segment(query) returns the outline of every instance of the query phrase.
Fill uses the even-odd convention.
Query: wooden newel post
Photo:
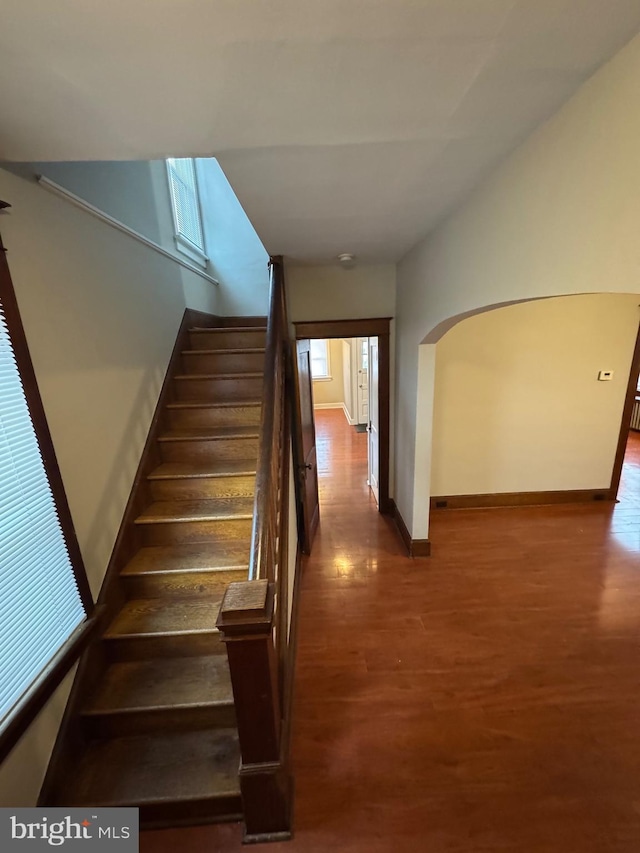
[[[226,644],[233,690],[241,754],[240,781],[245,821],[245,842],[256,842],[290,838],[291,780],[281,754],[282,724],[279,697],[278,662],[273,640],[274,586],[265,579],[232,583],[227,588],[216,624]]]

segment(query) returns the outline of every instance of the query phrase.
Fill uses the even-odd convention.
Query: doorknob
[[[301,471],[304,471],[305,469],[312,470],[312,464],[308,463],[306,464],[302,463],[304,464],[300,464],[299,467]]]

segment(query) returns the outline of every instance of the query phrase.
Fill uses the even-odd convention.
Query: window
[[[194,160],[190,158],[176,159],[167,159],[167,166],[176,242],[178,249],[205,267],[208,260],[205,251],[204,235],[199,198],[195,165]]]
[[[313,380],[331,380],[330,368],[328,340],[310,340],[311,374]]]
[[[53,500],[60,482],[58,470],[49,475],[44,460],[53,452],[46,424],[36,431],[36,424],[44,417],[0,240],[0,484],[0,671],[0,746],[6,747],[3,737],[15,734],[27,701],[35,702],[31,690],[37,683],[40,694],[37,701],[43,702],[65,673],[53,670],[61,666],[60,657],[76,649],[88,626],[85,607],[91,603],[85,574],[78,575],[82,586],[81,594],[66,535],[68,507]],[[74,556],[78,545],[74,537],[72,545]]]

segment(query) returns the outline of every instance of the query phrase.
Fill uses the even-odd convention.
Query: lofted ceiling
[[[0,39],[0,159],[18,161],[150,159],[168,156],[216,156],[269,252],[308,262],[326,262],[345,250],[367,261],[396,261],[466,195],[531,130],[554,111],[602,64],[640,29],[640,0],[91,0],[3,0]]]

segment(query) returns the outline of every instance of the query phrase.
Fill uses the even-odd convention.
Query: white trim
[[[174,239],[177,251],[185,255],[193,261],[206,269],[210,258],[188,239],[181,234],[175,234]]]
[[[318,410],[331,409],[340,409],[344,411],[345,417],[350,425],[355,425],[356,421],[350,417],[345,402],[339,403],[324,403],[314,404],[313,408]]]
[[[218,285],[219,281],[201,269],[162,247],[158,244],[121,222],[43,175],[39,175],[36,179],[41,186],[54,194],[59,196],[112,227],[124,233],[170,260],[189,270],[213,284]]]
[[[351,417],[346,406],[346,404],[343,404],[344,413],[349,425],[353,426],[357,424],[358,423],[355,419]]]

